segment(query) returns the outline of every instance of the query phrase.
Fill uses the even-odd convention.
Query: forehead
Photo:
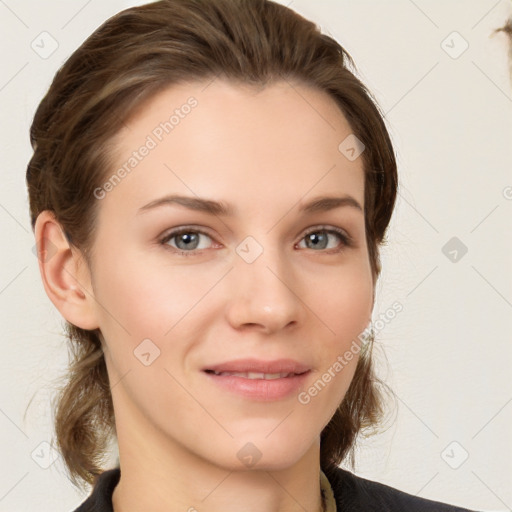
[[[117,173],[123,175],[107,195],[105,205],[114,201],[130,202],[129,208],[138,207],[166,193],[183,193],[221,199],[231,197],[249,206],[261,199],[267,204],[277,201],[290,206],[308,195],[319,195],[327,193],[350,193],[362,205],[364,201],[364,175],[362,158],[348,159],[343,150],[347,137],[353,137],[351,127],[334,100],[327,93],[306,85],[283,80],[264,87],[256,87],[217,79],[209,82],[182,83],[167,88],[148,100],[129,118],[113,140],[115,164],[107,175],[107,179]]]

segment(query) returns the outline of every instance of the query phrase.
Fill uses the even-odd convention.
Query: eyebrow
[[[176,195],[168,195],[155,200],[143,206],[137,211],[137,215],[154,209],[158,207],[176,204],[180,205],[192,210],[203,212],[218,216],[231,217],[235,216],[235,209],[230,205],[223,202],[196,197]],[[299,213],[311,213],[328,211],[342,207],[351,207],[363,213],[363,208],[356,199],[349,195],[339,197],[327,196],[317,197],[299,207]]]

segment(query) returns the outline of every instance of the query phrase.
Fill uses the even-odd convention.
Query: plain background
[[[491,38],[492,30],[503,25],[512,11],[509,0],[359,0],[296,0],[284,3],[318,24],[345,47],[354,59],[359,74],[379,102],[395,145],[399,163],[400,191],[386,246],[382,251],[383,271],[378,286],[374,321],[397,300],[404,308],[377,333],[375,356],[380,362],[380,374],[397,394],[396,406],[390,403],[389,422],[382,433],[359,443],[355,473],[414,494],[478,510],[512,510],[512,386],[510,378],[512,347],[510,329],[512,314],[511,230],[512,208],[512,92],[507,57],[508,43],[503,33]],[[66,370],[67,350],[62,328],[64,322],[42,289],[29,218],[25,174],[30,155],[29,130],[34,112],[58,68],[95,28],[119,10],[144,2],[84,0],[52,0],[48,2],[0,0],[0,32],[2,55],[0,86],[2,156],[0,191],[0,303],[2,363],[0,405],[1,458],[0,481],[0,511],[69,512],[86,498],[69,483],[60,460],[49,447],[52,436],[50,401],[53,381]],[[41,55],[42,37],[47,51],[58,45],[52,55]]]

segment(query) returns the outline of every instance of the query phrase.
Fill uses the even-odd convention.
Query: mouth
[[[205,370],[206,373],[212,374],[218,376],[234,376],[243,378],[251,380],[261,379],[266,380],[272,380],[293,377],[298,375],[302,375],[308,371],[297,373],[292,372],[280,373],[273,373],[251,372],[219,372],[212,370]]]
[[[203,369],[203,373],[216,388],[233,395],[254,401],[265,402],[282,400],[297,395],[304,386],[310,373],[311,369],[294,361],[284,360],[269,362],[250,360],[239,360]]]
[[[222,363],[209,365],[202,370],[216,374],[238,374],[246,376],[249,378],[263,378],[261,377],[250,377],[250,375],[261,374],[275,378],[279,378],[290,375],[299,375],[311,369],[309,365],[290,359],[264,360],[253,358],[247,358],[228,361]]]

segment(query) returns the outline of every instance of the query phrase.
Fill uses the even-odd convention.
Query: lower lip
[[[218,375],[211,373],[204,372],[206,376],[210,378],[210,380],[228,391],[247,398],[260,401],[273,401],[285,398],[294,393],[297,393],[304,384],[310,372],[305,373],[288,377],[275,379],[251,379],[230,375]]]

